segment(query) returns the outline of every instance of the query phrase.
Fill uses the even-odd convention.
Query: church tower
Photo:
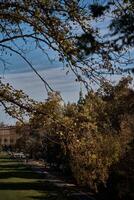
[[[85,101],[83,95],[82,88],[82,84],[80,82],[80,88],[79,97],[78,104],[81,104],[79,105],[84,104]]]

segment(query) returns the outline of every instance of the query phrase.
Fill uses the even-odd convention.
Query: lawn
[[[6,155],[2,154],[0,154],[0,200],[51,200],[67,200],[67,199],[62,192],[57,189],[56,187],[45,180],[45,176],[41,174],[38,174],[33,171],[28,167],[21,162],[11,159]]]

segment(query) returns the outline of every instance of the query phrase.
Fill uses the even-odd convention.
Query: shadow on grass
[[[20,178],[33,179],[41,179],[42,177],[40,173],[40,175],[36,173],[31,171],[30,167],[28,167],[22,164],[23,163],[18,164],[20,163],[11,164],[13,163],[10,163],[6,164],[0,165],[0,179],[16,178]]]
[[[31,168],[24,165],[22,164],[24,163],[19,163],[15,160],[9,159],[8,160],[6,156],[5,158],[0,158],[0,191],[10,192],[12,194],[11,190],[12,191],[26,191],[27,197],[32,200],[32,199],[43,200],[52,200],[57,199],[66,200],[66,199],[62,197],[60,198],[58,197],[62,196],[60,191],[59,191],[57,187],[47,181],[47,179],[45,179],[45,175],[36,173],[35,172],[31,170]],[[34,196],[29,196],[29,191],[32,191],[30,190],[37,191],[38,191],[40,195]],[[12,181],[12,178],[17,178],[17,181],[16,179]]]
[[[42,179],[43,177],[43,175],[34,173],[34,172],[22,170],[21,172],[21,170],[17,172],[18,171],[13,170],[15,171],[7,172],[0,172],[0,179],[16,178],[31,179]]]
[[[16,191],[26,191],[27,197],[32,200],[87,200],[87,198],[80,196],[79,192],[74,191],[74,190],[73,186],[69,191],[68,188],[64,186],[59,186],[57,186],[59,182],[59,185],[62,183],[57,181],[59,180],[49,180],[49,176],[48,178],[45,174],[40,174],[36,173],[26,166],[21,163],[13,162],[15,161],[9,160],[7,163],[7,157],[6,159],[0,162],[0,190],[7,192]],[[30,196],[29,191],[32,191],[30,190],[38,191],[40,195],[34,196]],[[19,178],[16,180],[12,181],[11,177],[12,178]],[[54,185],[56,181],[57,185]],[[7,180],[10,179],[10,181]],[[36,170],[37,171],[38,167]]]
[[[0,169],[2,169],[11,168],[9,169],[15,168],[16,170],[23,167],[24,168],[25,167],[26,168],[26,166],[25,166],[21,163],[20,164],[18,163],[9,163],[7,164],[0,164]]]
[[[12,162],[13,163],[18,161],[16,159],[12,159],[8,158],[7,160],[7,158],[3,159],[4,158],[0,159],[0,163],[5,162],[3,163],[7,163]]]
[[[45,182],[41,181],[35,181],[33,182],[10,182],[12,183],[5,182],[7,183],[3,182],[0,182],[0,190],[30,190],[45,191],[51,191],[53,187],[52,188],[50,184],[46,184]]]
[[[0,172],[3,171],[7,171],[16,170],[14,171],[26,170],[27,172],[28,166],[26,169],[26,166],[20,165],[21,166],[16,165],[12,166],[8,165],[7,167],[7,164],[5,168],[5,165],[1,166],[0,164]]]
[[[30,198],[33,200],[74,200],[76,199],[72,199],[70,198],[71,199],[64,197],[64,196],[60,194],[61,195],[53,193],[51,195],[38,197],[31,196]],[[78,199],[77,198],[77,200],[78,200]],[[80,199],[79,198],[79,200],[80,200]]]
[[[36,181],[32,183],[31,182],[25,183],[26,182],[22,183],[24,182],[18,183],[19,182],[12,183],[14,182],[10,183],[6,183],[0,182],[0,190],[12,191],[10,190],[14,191],[19,190],[17,191],[22,191],[26,190],[27,195],[29,190],[33,190],[37,191],[42,195],[40,196],[30,196],[26,195],[31,199],[42,200],[68,200],[68,198],[66,198],[64,194],[55,186],[45,181]]]

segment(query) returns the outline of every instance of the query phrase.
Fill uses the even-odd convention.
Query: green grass
[[[45,180],[45,176],[36,173],[22,163],[11,159],[6,155],[4,154],[0,154],[0,200],[37,200],[66,200],[66,198],[63,193],[56,188],[56,187]]]

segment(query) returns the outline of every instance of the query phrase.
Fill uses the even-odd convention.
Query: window
[[[10,143],[13,144],[14,142],[14,140],[12,139],[10,139]]]
[[[7,143],[7,139],[5,137],[4,142],[5,143]]]

